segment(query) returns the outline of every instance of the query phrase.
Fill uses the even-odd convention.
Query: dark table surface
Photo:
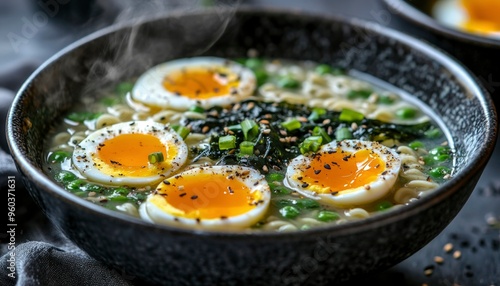
[[[490,162],[486,168],[476,189],[462,211],[440,235],[418,252],[406,260],[388,270],[365,277],[348,284],[351,285],[500,285],[500,177],[500,146],[497,146]],[[87,1],[95,6],[71,3],[58,8],[68,10],[53,16],[34,1],[21,0],[16,2],[12,1],[0,1],[0,76],[0,109],[2,120],[13,94],[34,69],[61,48],[81,37],[109,24],[130,12],[131,1]],[[386,9],[379,0],[317,0],[313,1],[293,0],[252,0],[242,4],[272,7],[282,7],[328,14],[337,14],[364,19],[410,33],[416,31]],[[54,242],[53,227],[33,203],[20,183],[17,188],[18,201],[19,233],[16,243],[20,244],[26,241],[41,241]],[[8,157],[0,153],[1,191],[5,190],[6,176],[17,175]],[[172,1],[163,7],[177,7],[181,1]],[[453,244],[453,250],[449,252],[444,250],[445,244]],[[46,13],[47,22],[41,21],[40,12]],[[5,150],[5,140],[0,138],[0,147]],[[5,243],[5,234],[1,234],[0,239]],[[147,8],[137,11],[147,13]],[[197,1],[186,1],[193,4]]]

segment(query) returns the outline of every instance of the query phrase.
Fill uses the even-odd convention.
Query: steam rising
[[[92,49],[92,53],[99,53],[91,64],[87,77],[83,79],[86,83],[82,91],[86,97],[93,97],[99,90],[108,85],[138,75],[156,64],[178,57],[195,56],[201,54],[211,47],[223,35],[239,4],[240,0],[213,1],[193,0],[172,0],[166,1],[126,0],[117,2],[119,12],[114,26],[123,29],[109,37],[110,41],[105,43],[101,42]],[[146,21],[156,21],[154,25],[143,25]]]

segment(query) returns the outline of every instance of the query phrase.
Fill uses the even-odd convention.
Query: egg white
[[[256,78],[252,71],[236,62],[221,58],[213,57],[194,57],[175,60],[160,64],[150,69],[140,76],[136,82],[132,92],[132,99],[148,106],[154,106],[162,108],[170,108],[174,109],[185,110],[195,105],[205,108],[221,105],[226,105],[238,102],[252,95],[256,85]],[[215,68],[217,67],[223,67],[235,76],[239,77],[239,84],[235,89],[234,93],[222,94],[216,97],[205,99],[194,99],[180,95],[166,89],[163,85],[164,78],[168,75],[187,68]]]
[[[154,122],[138,121],[120,123],[105,127],[95,131],[75,146],[72,158],[72,161],[77,170],[85,177],[94,181],[109,185],[117,185],[142,186],[155,184],[176,171],[183,166],[187,159],[188,153],[188,148],[181,137],[172,129],[169,126]],[[151,171],[151,175],[147,176],[123,176],[118,173],[113,172],[109,172],[108,164],[98,158],[97,153],[100,146],[110,139],[123,134],[145,134],[154,135],[165,146],[167,155],[169,146],[175,147],[177,153],[171,158],[165,158],[165,161],[160,164],[149,164],[146,168]],[[118,157],[115,161],[119,161]]]
[[[458,0],[446,0],[442,1],[438,1],[434,7],[433,14],[436,19],[442,23],[455,28],[459,28],[468,18],[467,12],[460,4]]]
[[[184,228],[206,230],[218,230],[223,231],[240,230],[253,225],[259,221],[265,214],[269,206],[271,197],[269,185],[263,176],[255,170],[250,168],[239,166],[209,166],[207,167],[198,167],[190,169],[165,180],[174,183],[177,177],[182,177],[196,180],[196,176],[200,174],[221,174],[225,176],[225,180],[221,181],[213,181],[209,182],[225,185],[230,176],[235,180],[239,180],[245,184],[249,189],[251,193],[260,192],[258,194],[260,201],[256,203],[254,208],[245,213],[239,215],[222,218],[201,219],[187,217],[182,210],[176,208],[165,201],[160,208],[151,201],[155,193],[151,194],[139,209],[140,216],[145,220],[150,222]],[[160,189],[164,183],[162,182],[156,189]]]
[[[395,151],[376,142],[355,140],[345,140],[343,141],[333,141],[322,146],[319,151],[314,154],[301,155],[293,159],[288,165],[284,184],[294,190],[305,196],[319,200],[323,203],[338,207],[346,207],[366,204],[377,200],[387,195],[394,184],[398,176],[401,164],[400,157]],[[303,170],[310,166],[314,156],[325,154],[337,150],[339,148],[345,152],[354,153],[361,150],[366,149],[371,151],[383,160],[386,164],[385,172],[379,175],[377,179],[360,187],[342,190],[336,194],[317,192],[317,188],[320,187],[321,181],[316,185],[312,184],[305,186],[299,179]]]

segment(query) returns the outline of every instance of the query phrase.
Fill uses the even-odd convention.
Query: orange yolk
[[[500,0],[461,0],[461,4],[465,9],[469,17],[468,21],[462,24],[464,29],[473,32],[485,33],[498,32],[500,31]]]
[[[234,77],[222,72],[219,72],[212,69],[204,68],[189,68],[191,69],[186,69],[170,74],[164,79],[163,84],[164,88],[169,91],[188,98],[201,100],[230,94],[232,88],[238,87],[239,81],[231,78]]]
[[[175,209],[176,212],[182,212],[177,215],[184,217],[205,219],[226,218],[241,215],[255,208],[254,202],[258,200],[255,194],[250,193],[250,189],[241,181],[234,179],[227,179],[227,176],[222,174],[197,174],[196,176],[176,177],[169,179],[169,184],[161,183],[157,189],[158,193],[153,199],[153,203],[163,209],[166,203]],[[172,213],[167,208],[166,213]]]
[[[361,150],[354,153],[344,152],[337,148],[337,152],[331,153],[319,153],[312,161],[310,167],[306,167],[302,172],[300,181],[303,182],[303,187],[316,186],[325,193],[329,192],[333,193],[338,192],[342,192],[347,190],[364,186],[376,180],[381,173],[385,171],[386,167],[385,163],[377,154],[373,153],[369,150]]]
[[[152,153],[160,152],[163,154],[165,161],[157,165],[161,167],[165,167],[169,157],[173,157],[176,152],[175,147],[169,145],[168,152],[164,144],[155,136],[147,134],[123,134],[107,140],[98,146],[97,157],[104,162],[108,166],[100,166],[109,170],[105,173],[119,172],[123,175],[146,176],[151,175],[150,172],[155,171],[148,168],[149,161],[148,156]]]

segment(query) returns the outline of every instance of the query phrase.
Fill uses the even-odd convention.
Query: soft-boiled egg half
[[[136,82],[132,92],[132,99],[149,106],[184,110],[196,105],[206,108],[218,105],[226,105],[240,101],[252,95],[256,86],[256,78],[251,70],[233,61],[221,58],[211,57],[195,57],[170,61],[156,66],[144,73]]]
[[[500,36],[500,17],[498,16],[500,12],[500,1],[496,0],[442,0],[435,5],[433,13],[436,19],[451,26],[459,28],[465,31],[493,36]]]
[[[322,146],[318,152],[299,156],[291,161],[287,168],[285,184],[305,196],[317,199],[326,204],[339,207],[349,207],[367,204],[383,197],[388,193],[396,181],[400,169],[401,163],[399,156],[395,151],[376,142],[354,140],[332,141]]]
[[[73,163],[83,176],[106,185],[125,185],[132,186],[156,184],[179,169],[186,161],[188,154],[188,149],[182,138],[169,126],[154,122],[138,121],[132,121],[113,125],[97,130],[89,135],[76,146],[72,157]],[[155,161],[151,159],[151,155],[155,155]],[[162,156],[164,160],[157,160]]]
[[[242,229],[254,225],[265,215],[270,203],[270,189],[264,177],[258,172],[250,168],[238,166],[210,166],[190,169],[167,179],[160,183],[155,190],[140,207],[140,214],[143,219],[154,223],[194,229],[221,230],[229,230]]]

